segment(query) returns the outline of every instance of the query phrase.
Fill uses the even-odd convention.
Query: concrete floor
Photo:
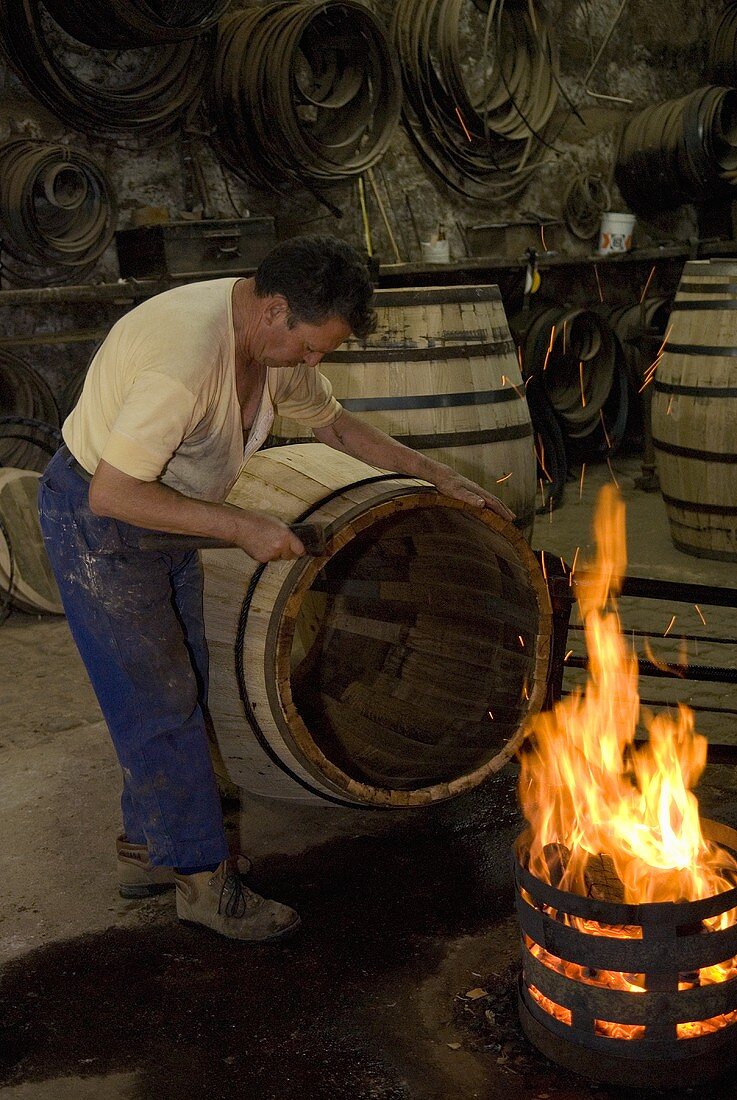
[[[3,725],[0,731],[0,830],[5,852],[0,893],[0,946],[4,967],[0,996],[0,1100],[172,1100],[179,1098],[270,1100],[476,1100],[511,1097],[564,1100],[625,1095],[556,1069],[525,1043],[512,1004],[518,950],[507,850],[521,826],[512,766],[472,795],[410,817],[263,801],[247,795],[227,812],[230,834],[255,860],[254,884],[299,908],[304,920],[300,936],[280,947],[243,948],[178,925],[171,893],[147,902],[124,902],[115,891],[113,844],[118,827],[118,770],[100,713],[63,620],[14,614],[0,629]],[[631,573],[732,585],[735,566],[688,557],[671,548],[661,498],[634,490],[637,461],[625,458],[613,465],[627,502]],[[586,550],[596,488],[610,476],[607,466],[589,469],[579,501],[579,485],[571,482],[563,508],[537,522],[534,545],[572,560],[577,545]],[[704,810],[737,827],[737,775],[733,768],[709,766],[699,792]],[[626,626],[645,625],[662,634],[671,613],[667,605],[623,607]],[[732,611],[709,616],[700,658],[709,651],[708,636],[735,636]],[[713,1097],[737,1097],[737,1075],[709,1091]],[[668,679],[658,686],[666,703],[684,684]],[[717,732],[724,741],[735,738],[725,719]],[[477,987],[488,994],[475,1000],[464,995]]]

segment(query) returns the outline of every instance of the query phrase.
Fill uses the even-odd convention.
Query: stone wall
[[[400,129],[375,176],[403,259],[417,261],[420,253],[408,213],[408,199],[422,239],[427,239],[441,221],[447,228],[452,259],[463,259],[466,249],[462,231],[465,226],[518,220],[531,216],[560,220],[565,186],[578,171],[596,172],[609,181],[620,128],[629,114],[659,100],[678,96],[705,83],[707,44],[710,30],[723,6],[722,0],[705,0],[699,6],[686,0],[630,0],[589,83],[589,91],[630,100],[630,104],[587,94],[582,81],[619,8],[620,0],[538,0],[537,10],[550,14],[560,43],[561,87],[571,106],[561,96],[548,158],[526,189],[512,202],[490,206],[467,202],[450,193],[422,167],[406,134]],[[306,191],[287,195],[256,192],[222,166],[203,137],[195,136],[192,146],[205,182],[205,203],[187,203],[180,143],[175,136],[158,144],[138,142],[134,135],[118,143],[100,142],[69,131],[37,103],[4,66],[0,72],[0,139],[16,133],[67,141],[95,156],[106,169],[119,199],[121,228],[127,226],[137,206],[164,206],[172,220],[183,216],[230,217],[246,213],[275,215],[280,237],[311,229],[333,233],[360,245],[363,241],[356,183],[332,187],[328,198],[344,214],[339,220]],[[5,335],[103,326],[120,313],[107,307],[24,310],[0,308]],[[69,375],[84,363],[93,345],[89,342],[54,348],[18,349],[18,353],[40,368],[58,393]],[[640,243],[685,239],[697,235],[694,210],[685,207],[638,227]],[[375,248],[384,262],[393,261],[393,252],[369,187],[368,203]],[[91,281],[111,281],[118,277],[116,253],[112,246],[96,267]],[[556,236],[556,248],[570,254],[591,252],[591,245],[564,232]],[[394,6],[392,0],[374,0],[373,9],[387,21]],[[623,208],[614,186],[612,208]]]

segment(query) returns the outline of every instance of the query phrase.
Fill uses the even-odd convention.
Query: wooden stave
[[[351,338],[342,350],[324,359],[319,368],[331,382],[337,399],[367,422],[482,485],[503,500],[517,515],[517,526],[531,534],[534,517],[537,482],[532,427],[519,365],[498,289],[495,285],[391,290],[376,291],[376,302],[382,327],[364,345]],[[277,417],[272,430],[271,444],[294,443],[312,438],[299,423]],[[355,406],[366,399],[386,400],[389,394],[400,399],[425,399],[426,405],[410,408],[398,404],[381,409],[362,409]],[[443,408],[426,403],[440,395],[457,395],[458,402]],[[412,343],[399,347],[391,334],[409,331]],[[464,404],[467,394],[486,394],[488,399],[477,404]],[[421,333],[426,330],[442,340],[434,349]],[[384,362],[366,362],[365,355],[387,356]],[[511,472],[512,476],[502,483],[498,479]]]
[[[15,566],[10,597],[12,603],[17,609],[31,613],[64,614],[62,603],[45,550],[36,507],[37,485],[40,473],[3,466],[0,470],[0,517],[8,529]],[[0,529],[0,590],[7,593],[10,579],[10,561],[6,539]],[[30,533],[31,546],[36,550],[36,561],[30,564],[40,567],[40,578],[43,582],[43,590],[30,583],[30,578],[35,572],[35,568],[26,572],[23,566],[29,543],[27,537]],[[23,482],[29,479],[34,482],[32,494],[25,493],[21,501],[13,488],[14,483]]]
[[[737,304],[737,262],[723,261],[687,261],[676,296],[668,340],[657,370],[652,401],[653,444],[657,455],[660,482],[673,542],[678,549],[695,556],[727,561],[737,561],[737,454],[715,446],[715,441],[729,439],[737,396],[737,332],[733,310]]]
[[[471,776],[414,791],[382,790],[360,783],[340,771],[317,749],[299,715],[294,713],[288,662],[295,617],[303,596],[325,561],[274,562],[264,569],[253,594],[242,651],[242,667],[251,706],[271,749],[299,779],[291,780],[244,729],[244,710],[233,663],[233,644],[246,587],[257,566],[244,556],[244,572],[236,579],[231,551],[207,551],[203,553],[206,578],[205,623],[211,652],[211,709],[219,746],[230,780],[262,795],[302,801],[337,801],[344,805],[391,808],[426,805],[458,794],[477,785],[512,756],[524,736],[523,722],[503,752]],[[437,506],[441,498],[423,482],[395,476],[381,486],[353,484],[361,473],[371,476],[376,470],[340,455],[342,469],[351,464],[351,478],[336,498],[319,505],[320,494],[339,488],[329,477],[320,490],[293,468],[283,480],[277,506],[268,507],[291,522],[312,505],[318,505],[310,520],[332,524],[328,550],[331,557],[384,515],[394,515],[398,510]],[[523,537],[488,511],[483,520],[503,533],[530,574],[541,614],[527,714],[542,706],[550,652],[551,615],[545,581]],[[318,444],[276,448],[256,457],[270,462],[281,457],[315,469],[315,457],[338,454]],[[267,507],[269,493],[257,487],[247,506]],[[291,501],[283,488],[293,473],[297,474]],[[443,506],[469,510],[461,502],[442,500]],[[241,506],[245,506],[244,494],[235,492]]]

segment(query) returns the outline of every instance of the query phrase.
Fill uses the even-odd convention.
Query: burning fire
[[[626,565],[624,505],[616,488],[607,485],[601,492],[595,520],[596,556],[576,586],[589,657],[587,685],[532,721],[530,751],[523,755],[520,788],[521,804],[530,826],[529,869],[536,877],[567,892],[627,903],[682,902],[711,897],[737,884],[737,860],[703,836],[697,799],[692,791],[706,764],[706,739],[695,731],[693,712],[680,704],[677,721],[665,715],[643,716],[650,740],[641,746],[634,743],[640,708],[636,655],[626,648],[615,604]],[[560,960],[530,941],[527,946],[546,966],[583,982],[636,992],[645,990],[645,976],[592,970]],[[737,958],[681,977],[680,989],[737,978]],[[563,914],[557,918],[589,934],[628,937],[641,934],[638,929],[606,927]],[[678,1025],[678,1036],[683,1038],[712,1031],[737,1019],[737,1012],[710,1020]],[[643,1028],[597,1021],[600,1033],[622,1038],[640,1038]],[[737,909],[702,922],[705,931],[719,931],[737,922]],[[564,1021],[566,1010],[549,1002],[543,1007]]]

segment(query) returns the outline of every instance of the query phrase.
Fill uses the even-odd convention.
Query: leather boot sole
[[[232,937],[220,932],[208,925],[178,917],[179,923],[200,931],[205,931],[234,943],[249,944],[257,945],[287,939],[294,935],[302,925],[300,917],[291,925],[286,928],[267,936],[256,939],[244,939],[237,937]]]
[[[118,890],[120,897],[128,900],[135,899],[143,899],[159,895],[174,888],[174,881],[161,884],[142,885],[120,884]]]

